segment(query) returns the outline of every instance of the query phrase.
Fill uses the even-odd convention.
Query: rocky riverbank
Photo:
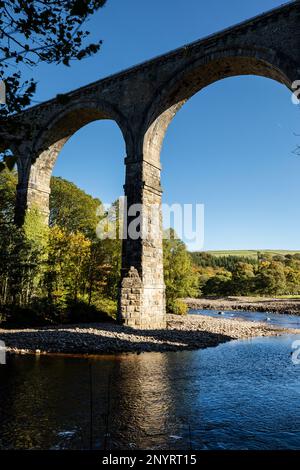
[[[211,318],[206,316],[190,315],[183,317],[168,314],[168,327],[164,330],[135,330],[115,324],[98,324],[70,325],[24,329],[12,329],[8,330],[0,329],[0,340],[4,341],[8,352],[41,354],[46,353],[81,354],[98,354],[122,352],[172,351],[189,350],[210,347],[235,339],[241,339],[259,336],[276,336],[286,333],[299,333],[299,331],[281,329],[263,324],[237,320]]]
[[[230,297],[226,298],[220,298],[216,299],[204,298],[197,299],[189,298],[185,300],[189,308],[193,309],[208,310],[232,310],[255,311],[290,314],[293,315],[300,315],[300,299],[281,299],[267,298],[259,299],[251,297]]]

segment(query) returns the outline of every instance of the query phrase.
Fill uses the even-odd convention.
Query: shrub
[[[175,300],[169,303],[168,308],[169,312],[178,315],[186,315],[188,311],[188,306],[182,300],[178,299]]]
[[[113,321],[112,317],[106,312],[101,309],[97,306],[93,305],[90,305],[86,302],[82,300],[75,301],[69,301],[67,307],[67,321],[70,323],[77,323],[100,322],[109,322]]]
[[[8,310],[6,314],[3,322],[3,326],[6,327],[14,326],[15,327],[30,327],[41,326],[51,323],[44,318],[44,312],[37,309],[33,307],[27,307],[11,306]]]
[[[116,319],[117,313],[117,301],[112,300],[107,298],[101,298],[96,301],[92,302],[96,307],[98,311],[105,313],[110,317],[114,319]]]

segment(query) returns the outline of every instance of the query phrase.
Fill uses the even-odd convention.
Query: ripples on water
[[[293,340],[300,339],[300,335],[229,342],[218,347],[199,351],[118,355],[92,359],[40,356],[9,356],[7,366],[0,366],[0,449],[90,449],[90,404],[89,363],[93,366],[93,433],[92,440],[94,448],[151,449],[300,449],[300,365],[294,365],[291,360],[291,346]]]
[[[208,316],[216,318],[224,318],[231,319],[235,318],[249,321],[254,322],[262,322],[267,324],[285,328],[296,329],[300,329],[300,316],[267,312],[236,311],[232,311],[208,310],[195,310],[193,309],[189,311],[191,314],[195,314]]]

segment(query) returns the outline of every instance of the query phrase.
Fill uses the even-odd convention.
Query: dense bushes
[[[188,311],[188,308],[185,302],[184,303],[181,299],[177,299],[173,301],[168,303],[168,312],[171,313],[178,315],[186,315]]]
[[[209,266],[209,259],[214,257],[207,258],[205,252],[203,256],[205,263],[199,261],[198,270],[200,278],[200,291],[202,295],[207,296],[211,295],[216,296],[239,295],[300,295],[300,259],[299,254],[275,255],[260,253],[258,257],[249,263],[249,258],[244,258],[243,262],[240,257],[230,257],[230,267],[225,268],[220,260],[217,268],[214,260]],[[201,260],[201,254],[198,253],[194,260]]]
[[[59,178],[53,178],[50,212],[51,227],[46,227],[43,218],[37,210],[33,208],[27,213],[23,229],[17,229],[13,222],[16,178],[16,174],[5,171],[0,174],[0,297],[1,322],[6,324],[33,325],[56,323],[106,320],[115,314],[115,300],[120,273],[120,242],[115,240],[100,240],[96,238],[96,225],[99,218],[96,213],[100,202],[80,190],[73,184]]]
[[[164,276],[166,288],[166,296],[167,312],[183,315],[187,310],[185,307],[178,299],[186,297],[193,297],[198,295],[199,291],[199,275],[192,262],[191,255],[187,252],[185,244],[179,239],[177,239],[174,230],[172,228],[166,232],[163,244],[164,264]]]

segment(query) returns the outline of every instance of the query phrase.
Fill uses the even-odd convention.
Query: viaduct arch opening
[[[243,250],[286,249],[283,243],[289,240],[296,249],[297,243],[292,233],[281,239],[281,228],[291,208],[297,209],[289,198],[299,199],[300,194],[294,176],[299,169],[298,160],[292,155],[299,139],[294,133],[298,127],[298,108],[292,104],[290,91],[276,81],[262,77],[249,75],[232,77],[215,83],[193,96],[171,121],[162,146],[162,178],[165,202],[170,204],[181,203],[205,203],[205,246],[190,244],[191,251],[210,250]],[[286,228],[298,232],[297,224],[288,222]],[[277,221],[268,218],[268,210],[277,213]],[[239,232],[239,241],[233,234]],[[269,227],[272,222],[273,233]],[[279,177],[279,167],[282,172]]]
[[[292,90],[293,77],[291,68],[287,61],[277,58],[275,52],[271,51],[259,59],[259,54],[254,51],[248,56],[249,52],[237,51],[227,51],[219,54],[215,54],[211,57],[206,56],[199,61],[192,62],[183,70],[178,73],[166,84],[159,91],[147,111],[145,136],[143,146],[144,153],[153,161],[160,163],[160,153],[167,130],[170,124],[177,113],[188,100],[203,89],[218,81],[231,77],[246,76],[258,76],[274,80]],[[268,61],[264,56],[268,57]]]
[[[23,207],[35,207],[44,215],[46,224],[48,223],[49,215],[49,207],[50,183],[53,170],[61,151],[69,140],[80,130],[92,123],[98,121],[108,120],[116,123],[123,138],[123,132],[118,122],[118,117],[113,113],[108,112],[105,108],[100,106],[96,103],[78,103],[66,108],[62,114],[51,116],[50,120],[38,134],[32,146],[33,161],[18,159],[18,173],[17,204],[16,219],[20,225],[26,211]],[[122,159],[124,155],[119,156]]]

